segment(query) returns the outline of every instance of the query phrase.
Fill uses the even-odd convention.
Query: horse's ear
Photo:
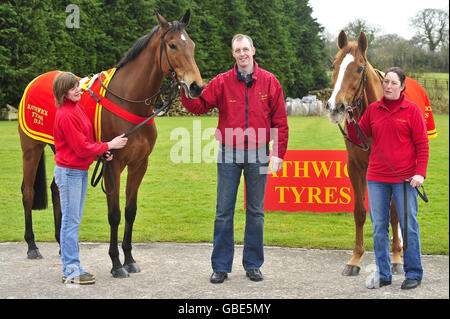
[[[347,35],[346,34],[344,30],[341,30],[338,36],[338,45],[339,49],[341,49],[345,47],[348,43]]]
[[[368,47],[368,43],[367,38],[364,32],[362,30],[358,38],[358,46],[363,54],[365,56],[366,56],[366,52]]]
[[[156,11],[155,12],[155,13],[158,23],[162,28],[168,26],[168,24],[167,20],[163,17]]]
[[[185,26],[186,27],[188,26],[190,18],[190,9],[187,9],[187,10],[184,16],[180,19],[180,23],[183,23]]]

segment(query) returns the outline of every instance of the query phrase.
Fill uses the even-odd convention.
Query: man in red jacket
[[[201,96],[195,100],[188,99],[182,92],[182,103],[191,113],[202,114],[207,112],[212,108],[217,107],[219,111],[219,121],[215,136],[221,145],[218,157],[218,178],[216,216],[214,227],[214,244],[211,258],[213,271],[210,279],[211,283],[222,283],[227,277],[227,273],[231,272],[234,252],[234,244],[233,221],[236,197],[241,175],[243,169],[246,187],[246,222],[244,239],[243,266],[250,280],[259,281],[263,279],[260,268],[264,261],[263,242],[264,200],[269,162],[269,142],[273,140],[273,151],[270,160],[272,173],[282,168],[288,141],[288,129],[286,109],[281,85],[273,74],[260,68],[254,60],[255,49],[251,38],[246,35],[238,34],[232,38],[232,54],[236,61],[234,68],[218,75],[205,87]]]

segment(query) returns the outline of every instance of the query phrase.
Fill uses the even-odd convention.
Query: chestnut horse
[[[339,50],[334,61],[333,82],[333,92],[326,105],[331,123],[340,124],[347,117],[347,108],[351,107],[356,118],[360,119],[368,106],[372,103],[382,98],[383,94],[382,85],[382,79],[369,62],[366,55],[368,46],[367,38],[362,31],[356,42],[349,42],[344,31],[341,31],[338,37],[338,44]],[[371,140],[366,141],[366,150],[346,139],[345,142],[348,155],[348,172],[354,192],[354,217],[356,229],[355,245],[352,258],[348,262],[343,271],[343,275],[348,276],[358,275],[360,270],[360,262],[364,253],[363,229],[366,218],[365,197],[367,188],[366,175],[369,161],[370,147]],[[399,236],[399,223],[398,214],[393,200],[392,199],[391,212],[391,222],[393,238],[392,245],[392,263],[393,273],[401,272],[402,258],[401,259],[402,248]]]
[[[106,91],[104,98],[132,114],[144,118],[152,115],[158,94],[165,76],[170,74],[174,80],[182,85],[188,97],[195,98],[202,94],[203,82],[194,57],[194,43],[185,31],[190,19],[190,13],[188,9],[180,21],[168,22],[156,12],[158,24],[149,33],[138,40],[119,63]],[[109,254],[112,261],[112,268],[111,272],[114,277],[127,277],[129,273],[141,271],[131,254],[133,225],[136,215],[138,190],[148,166],[148,158],[155,144],[157,136],[157,130],[155,122],[141,127],[129,136],[127,146],[123,149],[114,151],[114,158],[110,163],[113,175],[105,174],[105,189],[111,189],[112,182],[116,183],[112,193],[107,195],[108,219],[110,226],[110,241]],[[47,196],[45,191],[39,191],[45,185],[44,147],[48,144],[55,153],[54,145],[31,138],[18,126],[23,156],[23,177],[22,190],[25,215],[25,239],[28,245],[28,258],[42,258],[35,243],[32,224],[32,209],[45,209]],[[129,132],[136,125],[102,108],[101,115],[101,139],[106,142],[123,133]],[[121,213],[119,205],[120,174],[127,167],[126,199],[125,210],[125,227],[122,245],[125,259],[123,266],[119,260],[118,240],[118,228],[121,218]],[[60,238],[61,212],[58,189],[53,178],[51,186],[55,226],[55,236],[58,243]],[[52,104],[44,107],[54,107]]]

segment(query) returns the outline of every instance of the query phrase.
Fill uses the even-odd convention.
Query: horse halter
[[[178,77],[176,72],[170,62],[167,51],[167,46],[164,41],[164,39],[166,35],[170,30],[169,28],[161,37],[160,50],[160,69],[162,73],[162,51],[164,50],[165,55],[171,72],[173,78],[177,83],[178,81]]]
[[[358,88],[354,95],[352,100],[352,104],[347,107],[347,111],[349,109],[354,110],[360,107],[361,107],[363,97],[367,78],[366,72],[367,74],[367,62],[365,59],[365,63],[363,67],[361,80]],[[356,105],[354,104],[355,100],[357,100]],[[359,115],[362,116],[362,114]]]
[[[367,60],[365,59],[365,63],[363,67],[361,80],[358,88],[353,97],[351,104],[347,106],[345,110],[349,115],[350,119],[356,127],[358,136],[362,142],[362,145],[355,143],[349,139],[347,134],[342,128],[338,122],[338,127],[345,139],[362,149],[364,151],[370,150],[370,146],[366,142],[362,135],[362,131],[355,119],[353,112],[356,109],[360,108],[362,104],[366,82],[367,76]],[[361,117],[362,113],[358,115]],[[356,105],[355,103],[356,100]]]
[[[123,97],[112,91],[103,84],[100,74],[99,74],[98,78],[101,85],[104,90],[113,95],[121,100],[131,103],[139,104],[143,103],[148,106],[152,105],[152,98],[159,97],[162,93],[166,92],[169,87],[169,96],[172,96],[174,92],[178,93],[181,89],[181,87],[177,74],[170,61],[167,51],[166,45],[164,39],[166,35],[171,29],[169,29],[161,36],[160,49],[160,59],[159,63],[161,72],[162,74],[162,52],[164,51],[170,70],[172,77],[173,78],[171,82],[167,84],[162,88],[155,94],[143,100],[131,100]]]

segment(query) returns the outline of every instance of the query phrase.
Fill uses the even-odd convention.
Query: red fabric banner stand
[[[267,182],[264,206],[264,211],[282,211],[295,212],[299,211],[322,212],[353,212],[354,202],[353,190],[348,176],[347,165],[347,152],[344,150],[288,150],[284,159],[284,168],[275,174],[269,174]],[[368,212],[368,201],[366,195],[366,208]]]

